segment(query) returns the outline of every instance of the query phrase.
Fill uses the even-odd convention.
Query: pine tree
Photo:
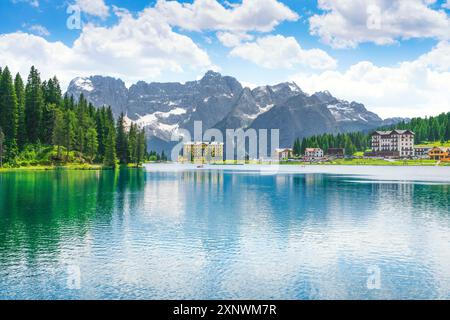
[[[131,123],[130,129],[128,135],[128,144],[129,154],[128,158],[131,163],[136,163],[137,165],[137,159],[138,137],[137,133],[138,134],[136,125],[132,124]]]
[[[40,136],[40,140],[45,144],[51,144],[52,142],[53,132],[55,121],[55,115],[56,105],[54,104],[48,104],[43,108],[42,117],[42,127]]]
[[[14,88],[12,77],[7,66],[2,73],[0,81],[0,127],[2,127],[5,138],[5,142],[4,142],[7,152],[7,159],[11,159],[15,157],[17,153],[17,145],[16,140],[18,117],[17,99]]]
[[[110,167],[115,167],[117,162],[116,151],[116,139],[114,131],[114,128],[110,128],[109,132],[108,133],[107,142],[105,148],[104,165]]]
[[[17,99],[18,112],[17,139],[17,143],[20,150],[23,148],[27,140],[27,136],[25,120],[25,90],[23,80],[18,72],[14,81],[14,86]]]
[[[119,118],[117,122],[116,133],[117,131],[116,144],[116,150],[118,159],[121,164],[127,164],[128,162],[128,151],[127,134],[125,130],[125,125],[124,114],[122,113]]]
[[[55,120],[53,133],[52,140],[53,145],[56,145],[58,149],[57,154],[58,152],[58,159],[62,160],[61,150],[61,146],[65,145],[65,132],[66,126],[64,117],[64,113],[61,110],[57,109],[55,111]]]
[[[43,94],[44,100],[46,104],[54,104],[58,106],[61,104],[61,97],[62,95],[60,86],[59,81],[56,77],[56,76],[43,83],[42,88],[43,86]]]
[[[64,131],[64,145],[66,149],[67,155],[67,160],[69,160],[69,156],[70,152],[71,151],[74,144],[75,136],[75,130],[76,120],[74,112],[72,110],[68,110],[65,114],[65,118],[64,120],[65,124]]]
[[[301,154],[301,143],[299,138],[297,138],[294,143],[293,150],[294,155],[296,156],[300,156]]]
[[[3,166],[3,162],[4,146],[5,136],[3,132],[1,126],[0,129],[0,168],[4,167]]]
[[[35,143],[39,140],[41,127],[42,114],[44,103],[42,92],[40,77],[38,72],[33,65],[31,69],[25,91],[25,121],[27,132],[27,140],[31,143]]]
[[[98,150],[98,141],[97,132],[95,128],[92,127],[88,129],[86,136],[87,143],[86,144],[86,150],[87,154],[89,157],[90,163],[92,163]]]
[[[143,129],[142,128],[138,134],[137,150],[136,155],[136,161],[137,165],[141,164],[145,158],[145,157],[147,150],[146,143],[145,130]]]

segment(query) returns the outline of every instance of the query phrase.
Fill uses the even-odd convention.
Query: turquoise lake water
[[[374,179],[366,176],[313,173],[293,173],[265,174],[235,170],[183,170],[147,172],[141,170],[103,171],[16,172],[0,174],[0,299],[385,299],[450,299],[450,182]]]

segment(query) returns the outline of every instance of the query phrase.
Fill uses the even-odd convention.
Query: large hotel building
[[[223,161],[224,148],[224,144],[219,142],[213,142],[209,143],[205,142],[189,142],[184,144],[183,149],[183,157],[179,158],[183,162],[185,161],[190,162],[201,163],[217,161]]]
[[[414,143],[414,139],[415,133],[409,130],[394,130],[390,131],[377,131],[372,134],[372,152],[374,155],[388,157],[413,157],[415,154]]]

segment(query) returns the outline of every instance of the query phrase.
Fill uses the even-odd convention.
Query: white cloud
[[[357,63],[344,72],[332,71],[326,71],[320,74],[298,74],[292,77],[301,88],[310,93],[318,91],[330,90],[336,97],[363,102],[371,110],[385,117],[400,116],[416,116],[433,115],[443,112],[450,112],[450,42],[442,41],[428,53],[421,56],[416,60],[403,62],[394,67],[381,67],[367,61]]]
[[[241,41],[246,41],[253,40],[255,36],[246,33],[242,33],[222,32],[217,32],[216,36],[223,45],[227,47],[235,47],[241,44],[243,42]]]
[[[145,9],[137,18],[123,11],[115,13],[119,16],[119,23],[111,27],[98,27],[91,24],[85,25],[79,38],[74,42],[73,46],[68,46],[60,42],[50,42],[38,36],[20,32],[9,34],[0,35],[0,65],[9,65],[10,69],[19,72],[26,76],[31,65],[35,65],[41,72],[44,79],[56,74],[65,86],[73,78],[77,76],[86,76],[94,74],[109,75],[122,78],[125,82],[129,83],[139,80],[152,80],[163,72],[176,72],[205,70],[211,67],[209,56],[188,37],[172,31],[171,27],[152,9]]]
[[[298,65],[309,67],[315,69],[331,69],[335,68],[337,64],[336,60],[329,56],[325,51],[318,49],[304,50],[299,44],[295,38],[291,37],[285,37],[281,35],[272,35],[259,38],[254,42],[249,42],[238,45],[230,52],[230,56],[238,57],[252,62],[260,66],[271,69],[280,68],[292,68]]]
[[[322,41],[336,48],[354,47],[363,42],[372,42],[380,45],[391,44],[400,39],[423,38],[432,38],[446,40],[450,38],[450,20],[447,14],[442,10],[435,10],[430,7],[436,0],[358,0],[351,1],[344,0],[318,0],[318,7],[326,12],[322,14],[316,14],[309,19],[311,33],[320,37]]]
[[[28,27],[28,29],[31,33],[44,37],[46,37],[50,35],[50,33],[47,28],[41,25],[32,25]]]
[[[442,5],[443,7],[450,10],[450,0],[446,0],[448,1]]]
[[[108,17],[109,15],[109,7],[105,4],[104,0],[76,0],[75,5],[77,5],[80,9],[82,11],[92,16],[96,16],[101,18],[104,19]]]
[[[284,21],[295,21],[299,18],[297,14],[280,2],[276,0],[243,0],[241,4],[235,4],[228,8],[225,7],[216,0],[196,0],[192,3],[182,3],[175,1],[158,0],[155,7],[162,16],[173,26],[177,26],[187,30],[196,31],[212,30],[233,31],[237,31],[241,32],[252,31],[268,32]]]

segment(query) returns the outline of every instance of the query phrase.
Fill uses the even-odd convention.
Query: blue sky
[[[405,116],[428,115],[450,110],[450,64],[449,60],[450,50],[450,4],[445,0],[353,0],[231,0],[227,1],[207,0],[174,1],[116,0],[1,0],[0,5],[0,66],[8,65],[13,72],[21,72],[25,76],[31,64],[36,65],[44,77],[56,74],[65,86],[73,77],[99,74],[120,77],[129,85],[139,80],[150,81],[185,81],[199,78],[209,68],[234,77],[249,86],[295,81],[305,92],[328,90],[340,98],[363,102],[370,109],[384,116]],[[67,19],[78,18],[78,11],[81,24],[75,30],[67,27]],[[68,7],[75,5],[75,11],[67,12]]]

